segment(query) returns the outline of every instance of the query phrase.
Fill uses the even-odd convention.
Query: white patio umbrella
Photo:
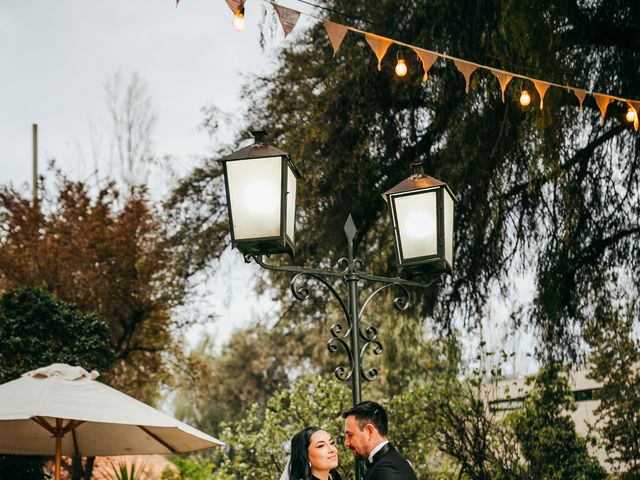
[[[94,371],[90,373],[80,367],[74,367],[64,364],[54,364],[24,374],[21,378],[0,385],[0,453],[30,455],[56,455],[56,480],[60,478],[61,455],[95,456],[100,455],[166,454],[195,451],[223,445],[224,443],[96,380],[98,373]]]

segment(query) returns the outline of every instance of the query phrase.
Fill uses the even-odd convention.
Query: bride
[[[328,432],[322,429],[314,427],[307,427],[294,435],[291,440],[291,456],[280,480],[342,480],[337,470],[338,462],[338,453],[334,440]]]

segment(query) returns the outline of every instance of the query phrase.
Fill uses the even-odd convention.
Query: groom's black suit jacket
[[[367,469],[363,480],[417,480],[416,474],[407,460],[388,442],[384,447],[374,455],[372,463],[367,465]]]

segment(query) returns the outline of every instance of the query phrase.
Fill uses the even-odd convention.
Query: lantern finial
[[[424,171],[423,164],[422,162],[415,162],[411,164],[412,170],[412,174],[413,176],[417,176],[424,175]]]
[[[266,134],[266,130],[255,130],[251,131],[251,133],[254,138],[254,143],[257,144],[261,144],[265,143]]]

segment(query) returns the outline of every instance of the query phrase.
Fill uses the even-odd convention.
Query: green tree
[[[542,368],[535,378],[529,378],[528,383],[534,386],[525,399],[523,409],[515,414],[512,419],[515,433],[519,442],[524,457],[527,461],[529,476],[534,479],[556,480],[589,479],[597,480],[607,478],[606,472],[595,457],[588,453],[586,440],[576,433],[575,425],[569,414],[575,407],[571,390],[566,379],[560,376],[559,365],[552,364]]]
[[[208,432],[218,433],[222,422],[236,421],[245,415],[252,406],[255,411],[264,409],[268,399],[281,388],[288,386],[287,365],[286,359],[278,357],[282,350],[276,343],[274,334],[262,324],[258,323],[234,331],[219,353],[214,352],[212,339],[207,335],[185,359],[185,366],[177,383],[180,387],[174,402],[176,415],[188,423],[193,424]]]
[[[430,389],[422,406],[423,415],[428,421],[433,441],[440,452],[453,460],[454,468],[459,478],[466,478],[478,480],[503,479],[501,480],[527,478],[527,471],[521,462],[518,442],[509,422],[492,412],[486,402],[486,392],[492,383],[483,383],[484,372],[480,369],[474,371],[468,379],[452,377]]]
[[[640,344],[634,331],[638,316],[638,302],[634,301],[621,308],[613,308],[601,316],[607,318],[606,323],[590,326],[585,336],[592,350],[589,357],[591,366],[589,377],[603,384],[596,394],[599,404],[595,411],[599,418],[597,428],[601,442],[608,454],[609,460],[615,468],[623,470],[622,478],[638,478],[640,474],[640,373],[638,369],[640,362]]]
[[[107,182],[94,185],[70,180],[57,171],[55,192],[45,190],[44,179],[39,184],[39,208],[34,208],[29,198],[10,187],[0,187],[0,291],[22,286],[44,286],[59,298],[73,304],[83,311],[95,312],[107,320],[117,360],[106,376],[110,384],[144,401],[155,400],[159,383],[168,378],[164,359],[175,348],[172,330],[182,325],[172,314],[171,309],[184,303],[187,293],[187,279],[181,266],[173,261],[172,250],[167,241],[167,226],[148,200],[145,187],[133,188],[123,200],[114,184]]]
[[[515,272],[534,270],[536,290],[527,321],[538,330],[547,356],[578,358],[580,342],[573,332],[588,319],[608,275],[637,268],[634,252],[640,233],[640,210],[635,193],[640,185],[638,138],[623,118],[626,106],[613,102],[603,126],[593,97],[588,97],[581,113],[573,93],[556,88],[548,90],[544,110],[515,107],[520,87],[532,88],[519,78],[511,82],[503,104],[497,79],[484,70],[473,75],[468,96],[464,91],[464,79],[450,61],[438,60],[423,84],[420,64],[407,55],[411,74],[399,79],[391,73],[397,47],[391,47],[378,73],[376,59],[361,35],[349,33],[335,59],[322,22],[300,32],[296,42],[283,44],[275,73],[255,79],[243,90],[251,106],[246,116],[247,125],[265,126],[271,132],[270,141],[290,154],[305,175],[299,190],[299,228],[296,255],[300,263],[329,265],[343,254],[343,222],[351,212],[359,229],[356,239],[357,253],[367,261],[371,249],[381,256],[376,271],[393,273],[392,235],[380,192],[407,177],[412,161],[423,161],[427,172],[449,183],[460,198],[456,221],[456,275],[439,291],[425,293],[419,301],[424,311],[434,310],[442,325],[460,317],[470,323],[478,319],[494,284],[507,297]],[[475,62],[596,91],[611,92],[630,98],[638,97],[637,71],[640,64],[640,36],[634,33],[640,20],[640,8],[635,0],[580,2],[553,0],[525,3],[514,0],[478,0],[471,4],[449,0],[352,2],[348,0],[325,0],[318,3],[331,9],[322,13],[336,21]],[[209,161],[183,181],[169,204],[183,222],[176,236],[194,266],[216,259],[229,244],[220,167]],[[280,299],[285,296],[287,281],[272,277]],[[639,277],[630,275],[636,287]]]
[[[279,459],[290,436],[306,422],[328,427],[335,436],[342,433],[342,422],[338,414],[352,404],[349,386],[337,380],[330,369],[318,368],[301,363],[298,353],[287,359],[285,351],[289,343],[276,343],[281,338],[279,334],[272,336],[278,329],[263,331],[261,327],[250,326],[245,330],[239,330],[220,353],[210,352],[203,356],[201,350],[190,357],[208,366],[210,370],[197,366],[187,369],[192,372],[205,372],[204,377],[194,377],[193,382],[180,382],[185,390],[179,393],[177,413],[191,422],[211,431],[231,445],[221,460],[213,461],[222,465],[217,471],[216,478],[262,478],[275,476],[274,466],[283,467]],[[419,351],[426,355],[420,362],[411,361],[392,376],[383,374],[381,380],[364,386],[363,395],[367,398],[375,399],[387,406],[391,417],[390,434],[392,440],[414,464],[422,480],[431,479],[437,473],[444,475],[450,470],[438,455],[433,438],[432,418],[425,410],[425,403],[432,400],[439,384],[457,376],[458,350],[454,344],[441,349],[434,342],[415,342],[427,347]],[[351,452],[345,452],[340,463],[346,469],[351,468]],[[289,377],[272,384],[279,375],[271,368],[277,365]],[[195,462],[204,466],[212,460],[205,458]],[[420,372],[415,365],[425,366],[430,372]],[[252,369],[254,362],[262,368]],[[190,462],[185,468],[196,468]]]
[[[280,390],[288,387],[291,380],[311,374],[335,382],[334,370],[339,365],[348,366],[348,356],[340,349],[332,355],[327,348],[327,340],[331,338],[330,329],[335,322],[344,322],[340,312],[328,311],[316,312],[317,320],[313,322],[280,321],[275,323],[256,320],[245,327],[235,331],[219,352],[214,349],[213,338],[206,337],[183,359],[176,382],[179,386],[174,401],[177,417],[206,431],[219,434],[219,423],[238,420],[256,403],[264,407],[271,396]],[[392,310],[392,298],[382,298],[369,309],[372,313],[363,318],[364,326],[374,325],[380,333],[384,351],[378,356],[368,353],[364,357],[364,368],[377,368],[379,376],[377,381],[363,384],[363,397],[368,398],[392,399],[417,385],[429,384],[457,375],[460,358],[459,345],[445,338],[428,338],[425,326],[411,317]]]
[[[81,366],[85,369],[103,371],[111,367],[115,359],[108,326],[104,319],[93,313],[83,313],[73,306],[59,300],[40,288],[21,288],[5,292],[0,299],[0,384],[20,377],[25,372],[54,363],[64,363]],[[45,479],[40,457],[25,458],[12,456],[0,456],[0,478],[18,478],[26,480]],[[73,480],[90,479],[93,459],[89,458],[84,466],[78,457],[74,457],[72,464],[64,466],[71,472]]]
[[[258,403],[248,410],[241,420],[227,424],[220,437],[230,444],[223,452],[221,460],[213,478],[217,480],[278,478],[286,466],[288,444],[293,434],[307,426],[317,426],[325,429],[339,440],[343,426],[343,421],[340,414],[350,406],[349,388],[337,381],[324,381],[316,376],[301,378],[291,386],[276,393],[268,401],[264,413]],[[339,446],[340,469],[343,473],[352,467],[352,454]]]

